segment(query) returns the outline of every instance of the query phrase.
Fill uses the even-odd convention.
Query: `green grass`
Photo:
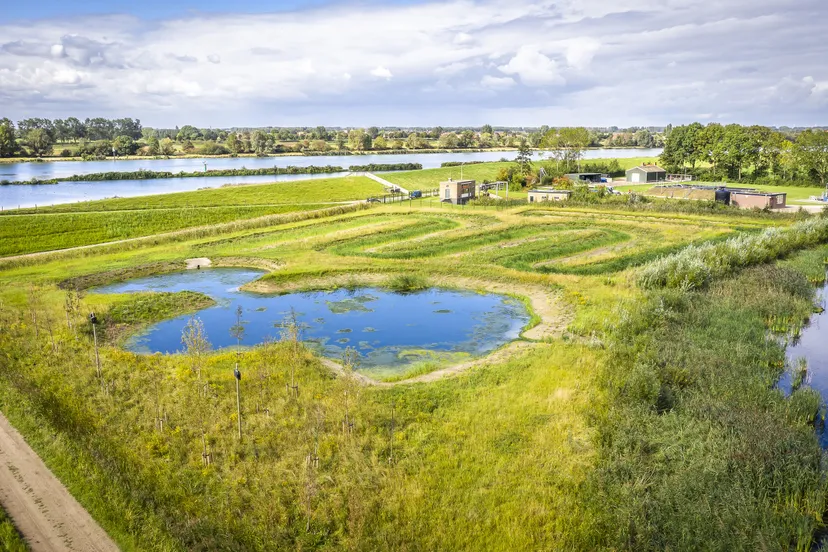
[[[397,172],[384,175],[385,179],[408,190],[437,188],[440,182],[450,178],[457,180],[461,178],[461,166],[443,168],[425,169],[417,171]],[[462,166],[462,178],[476,180],[480,183],[484,180],[495,181],[500,170],[515,165],[512,161],[515,155],[511,152],[504,152],[504,157],[511,160],[506,162],[490,162],[466,165]],[[641,157],[639,158],[618,158],[617,160],[622,168],[625,169],[639,165],[645,162],[654,162],[657,158]],[[600,163],[612,161],[614,159],[604,159],[584,160],[583,163]],[[533,155],[533,162],[543,162]],[[512,191],[508,196],[512,199]]]
[[[819,204],[808,199],[813,196],[820,197],[825,190],[820,187],[780,186],[760,185],[754,185],[749,183],[741,184],[735,182],[726,184],[732,186],[742,186],[756,189],[762,191],[772,193],[786,193],[788,204],[806,205],[813,204]],[[612,186],[617,190],[626,192],[631,191],[642,193],[646,193],[652,188],[652,184],[624,184]],[[694,182],[693,184],[709,186],[715,186],[722,185],[722,183],[704,182]]]
[[[286,213],[327,207],[323,205],[282,205],[261,207],[207,207],[164,209],[134,210],[117,212],[92,211],[80,213],[65,213],[0,216],[0,256],[6,256],[76,247],[144,236],[198,226],[209,225],[282,213]]]
[[[128,198],[118,198],[59,205],[37,209],[37,213],[158,209],[176,209],[186,207],[212,207],[249,206],[283,204],[315,204],[329,202],[342,202],[356,200],[363,200],[372,195],[380,194],[385,190],[382,185],[366,177],[344,177],[340,178],[326,178],[259,184],[235,185],[212,189]],[[7,213],[33,213],[34,209],[14,210]]]
[[[0,506],[0,552],[27,552],[30,550],[26,543],[4,510]]]
[[[809,277],[817,275],[824,248],[792,258],[790,270],[750,269],[731,282],[712,281],[708,290],[691,293],[637,289],[630,267],[697,241],[789,223],[794,219],[746,212],[680,212],[614,204],[505,209],[431,209],[376,205],[367,210],[338,208],[328,216],[296,212],[251,225],[246,221],[166,239],[55,254],[24,263],[0,263],[0,407],[52,470],[125,550],[601,550],[806,549],[825,509],[820,451],[807,417],[814,398],[804,392],[788,400],[773,388],[782,355],[776,342],[766,342],[765,319],[796,319],[813,305]],[[389,285],[405,290],[439,284],[506,293],[534,307],[531,327],[553,322],[562,332],[532,337],[457,376],[424,384],[371,387],[335,375],[310,352],[289,342],[253,348],[240,353],[244,441],[238,442],[233,351],[218,351],[199,360],[179,355],[136,355],[107,340],[101,347],[103,382],[96,379],[91,339],[66,327],[62,281],[94,284],[181,266],[182,258],[201,257],[278,265],[251,290],[279,292]],[[88,295],[77,318],[94,308],[109,325],[129,328],[199,308],[204,297],[187,294]],[[449,363],[424,357],[407,374],[374,371],[388,381],[425,374]],[[297,396],[286,391],[292,371],[300,389]],[[32,328],[32,308],[39,313],[39,334]],[[202,465],[204,441],[214,462]]]

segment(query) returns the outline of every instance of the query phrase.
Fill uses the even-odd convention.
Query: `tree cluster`
[[[828,177],[828,132],[817,129],[808,129],[794,137],[763,126],[722,125],[714,123],[704,126],[697,122],[672,128],[667,136],[660,160],[666,169],[676,172],[687,171],[709,179],[743,179],[750,170],[750,179],[775,179],[789,181],[797,180],[815,182],[825,185]]]

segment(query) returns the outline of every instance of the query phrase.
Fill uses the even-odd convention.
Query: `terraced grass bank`
[[[785,366],[781,345],[767,337],[766,319],[802,319],[813,305],[815,291],[804,275],[818,271],[817,241],[798,244],[812,249],[787,259],[785,268],[766,265],[711,278],[705,290],[642,290],[636,283],[642,265],[669,251],[793,225],[794,217],[718,211],[686,213],[609,203],[596,206],[519,207],[507,209],[368,206],[278,215],[250,226],[244,221],[176,237],[46,255],[0,266],[0,408],[81,502],[125,550],[772,550],[809,549],[823,526],[827,480],[812,425],[820,405],[806,387],[788,398],[773,387]],[[122,296],[71,293],[72,288],[178,268],[189,258],[209,258],[214,266],[253,265],[269,271],[246,291],[282,293],[306,289],[348,289],[393,282],[403,291],[438,284],[510,294],[533,306],[535,327],[492,355],[435,371],[413,372],[391,385],[367,385],[353,353],[333,368],[303,347],[285,312],[268,312],[276,340],[242,352],[193,349],[186,355],[136,355],[117,346],[117,339],[100,344],[101,377],[85,316],[91,310],[129,331],[157,318],[194,307],[198,298],[142,295],[138,304]],[[233,367],[241,368],[241,440]],[[186,200],[203,205],[221,200],[212,192]]]

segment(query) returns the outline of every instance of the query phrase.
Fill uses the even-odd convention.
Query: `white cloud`
[[[511,75],[517,75],[524,84],[535,87],[540,86],[558,84],[563,84],[566,80],[561,76],[556,62],[545,55],[532,46],[522,46],[507,64],[497,67],[501,72]]]
[[[391,71],[386,68],[382,66],[378,66],[370,71],[370,74],[378,78],[391,79],[393,75]]]
[[[489,75],[485,75],[481,80],[481,86],[495,90],[504,90],[512,87],[517,83],[510,77],[497,77]]]
[[[469,34],[464,32],[461,32],[456,34],[453,40],[453,43],[458,45],[467,44],[473,41],[473,37]]]
[[[322,8],[259,14],[195,14],[150,21],[123,15],[82,16],[21,23],[0,20],[0,117],[134,115],[148,124],[261,125],[263,112],[279,114],[267,124],[306,124],[309,118],[326,125],[393,124],[556,124],[637,125],[685,122],[707,112],[749,123],[828,124],[828,44],[820,37],[828,9],[824,0],[732,0],[715,4],[699,0],[567,0],[538,2],[534,0],[453,0],[419,3],[353,3],[336,0]],[[380,94],[376,80],[385,80]]]
[[[594,56],[601,46],[600,42],[591,38],[579,38],[568,43],[566,50],[566,58],[567,64],[571,67],[582,70],[588,67],[592,61]]]

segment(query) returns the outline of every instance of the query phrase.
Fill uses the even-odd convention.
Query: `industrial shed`
[[[550,188],[540,188],[529,190],[528,195],[528,202],[532,203],[550,201],[561,201],[569,199],[572,193],[570,190],[557,190]]]
[[[760,209],[776,209],[786,207],[786,193],[767,193],[755,191],[730,191],[730,204],[743,209],[759,208]]]
[[[464,204],[470,200],[474,199],[476,195],[476,184],[475,180],[448,180],[440,183],[439,187],[440,199],[442,201],[460,205]]]
[[[602,173],[570,173],[565,175],[566,178],[574,182],[600,183],[602,180]]]
[[[634,167],[626,171],[626,181],[632,183],[642,183],[661,182],[667,180],[667,172],[666,170],[655,165],[639,165],[641,166]]]

